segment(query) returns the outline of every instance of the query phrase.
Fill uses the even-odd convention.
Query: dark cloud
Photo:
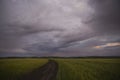
[[[120,4],[119,6],[120,2],[119,0],[50,0],[52,1],[46,0],[1,0],[0,3],[0,51],[1,53],[8,52],[12,52],[8,55],[15,55],[15,53],[28,53],[26,54],[21,54],[22,56],[25,55],[37,55],[35,56],[54,55],[73,56],[94,55],[99,55],[99,53],[97,54],[97,51],[92,49],[91,47],[99,45],[101,45],[112,42],[119,42],[120,38],[119,40],[120,32],[119,34],[120,29],[119,24],[120,26],[120,10],[119,12]],[[112,53],[110,54],[107,53],[112,50],[111,49],[107,50],[103,50],[103,54],[101,55],[112,55]],[[115,56],[119,52],[117,48],[113,51],[117,50]]]
[[[93,17],[94,18],[90,20],[90,25],[91,23],[93,27],[94,25],[94,29],[98,31],[98,32],[112,34],[117,34],[115,33],[119,34],[120,30],[120,26],[119,28],[120,24],[120,9],[119,11],[120,7],[120,0],[90,0],[90,5],[95,9],[95,13]]]
[[[35,25],[26,25],[16,24],[18,25],[14,24],[12,25],[8,24],[10,25],[1,25],[0,28],[0,45],[1,43],[0,48],[15,48],[20,46],[25,43],[21,43],[22,37],[27,36],[33,34],[41,33],[46,32],[62,31],[63,30],[58,28],[54,28],[48,27],[44,28],[45,26],[44,27],[40,27]]]
[[[23,25],[24,24],[14,24],[16,23],[13,24],[1,25],[1,29],[0,27],[1,32],[0,30],[1,36],[7,35],[12,35],[16,36],[14,35],[19,36],[23,36],[32,34],[41,32],[45,32],[58,31],[62,31],[62,29],[58,28],[53,28],[48,26],[47,28],[45,25],[34,25],[30,24],[32,25],[27,24]],[[44,27],[43,28],[43,26],[44,26]],[[3,35],[3,34],[4,34],[5,35]]]

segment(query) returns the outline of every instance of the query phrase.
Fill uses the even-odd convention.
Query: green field
[[[120,59],[58,59],[59,67],[58,80],[120,80]]]
[[[59,69],[57,77],[57,80],[120,80],[120,73],[119,69],[120,67],[120,59],[116,58],[112,59],[98,58],[99,59],[95,58],[87,58],[81,59],[83,58],[75,59],[61,59],[63,58],[59,59],[55,58],[56,59],[53,59],[57,61],[59,65]],[[49,60],[45,59],[34,59],[30,58],[32,59],[0,59],[0,80],[19,80],[19,76],[20,77],[25,74],[30,72],[35,69],[45,64]]]
[[[47,62],[47,59],[0,59],[0,80],[18,80],[19,78],[20,77],[25,74],[43,65]]]

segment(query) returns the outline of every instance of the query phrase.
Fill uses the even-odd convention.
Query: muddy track
[[[41,67],[35,70],[30,73],[27,74],[23,76],[20,80],[56,80],[56,78],[58,70],[58,63],[57,62],[53,60],[49,60],[48,63],[47,63]]]

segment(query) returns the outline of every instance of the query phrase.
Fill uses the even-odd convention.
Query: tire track
[[[49,60],[48,63],[47,63],[41,67],[35,70],[30,73],[27,74],[23,76],[20,80],[56,80],[56,78],[58,70],[58,63],[57,62],[53,60]]]

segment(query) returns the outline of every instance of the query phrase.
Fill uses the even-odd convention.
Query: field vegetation
[[[59,70],[58,77],[57,75],[58,80],[120,80],[120,59],[57,59],[57,61],[59,64]]]
[[[120,59],[118,58],[76,58],[78,59],[74,58],[52,58],[52,60],[55,60],[58,64],[59,67],[57,76],[57,80],[120,80]],[[19,78],[23,76],[23,75],[28,73],[40,67],[48,62],[48,58],[46,59],[47,58],[40,59],[42,58],[31,58],[19,59],[15,58],[17,59],[0,59],[0,80],[19,80]]]
[[[37,68],[43,65],[47,62],[47,59],[0,59],[0,80],[19,80],[19,77],[23,76],[24,74],[28,73]]]

